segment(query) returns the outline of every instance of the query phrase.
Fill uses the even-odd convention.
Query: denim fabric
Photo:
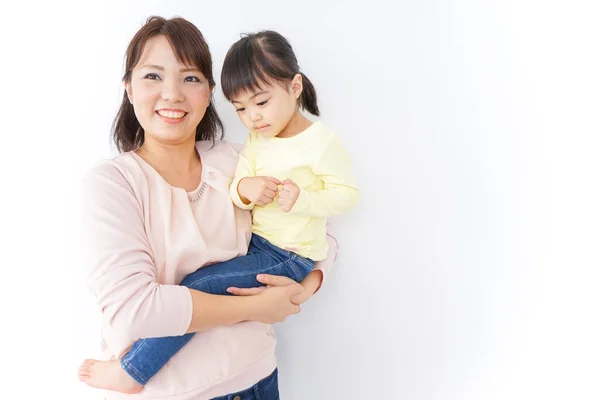
[[[211,399],[212,400],[279,400],[280,398],[278,388],[278,371],[276,368],[273,373],[267,377],[261,380],[256,384],[249,388],[242,391]]]
[[[314,261],[302,257],[292,252],[278,248],[260,236],[253,234],[247,255],[235,258],[228,261],[203,267],[188,276],[181,282],[182,286],[213,294],[225,295],[227,288],[233,286],[243,288],[265,286],[256,280],[256,275],[263,273],[286,276],[298,282],[302,281],[314,267]],[[194,332],[180,336],[141,339],[135,342],[131,350],[121,360],[121,366],[138,384],[143,385],[162,368],[170,358],[180,350],[192,338]]]

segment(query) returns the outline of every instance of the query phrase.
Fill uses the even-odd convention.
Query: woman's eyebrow
[[[147,68],[156,69],[162,71],[164,71],[165,68],[161,66],[157,65],[147,64],[149,65],[144,65],[139,68]],[[180,72],[199,72],[199,69],[195,67],[186,67],[188,68],[184,68],[180,69]]]

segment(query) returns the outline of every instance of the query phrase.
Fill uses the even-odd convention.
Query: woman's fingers
[[[233,295],[244,296],[250,296],[258,294],[266,290],[266,287],[243,288],[232,287],[228,287],[230,288],[227,288],[227,292],[233,294]]]
[[[266,285],[277,286],[284,286],[293,284],[297,284],[294,280],[288,277],[279,275],[259,274],[257,276],[257,280],[262,283]],[[299,283],[298,286],[303,287]]]

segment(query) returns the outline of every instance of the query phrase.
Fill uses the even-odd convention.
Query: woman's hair
[[[159,35],[164,35],[170,44],[179,62],[194,66],[199,69],[209,82],[212,89],[215,85],[212,69],[212,58],[208,46],[202,34],[194,24],[180,17],[169,19],[157,16],[151,16],[132,39],[126,51],[125,62],[125,71],[122,82],[128,83],[131,81],[132,71],[139,61],[146,44],[151,39]],[[122,102],[112,126],[112,133],[114,142],[119,152],[125,152],[135,150],[144,143],[144,132],[135,115],[133,106],[130,102],[125,90],[123,95]],[[196,129],[195,140],[207,140],[214,141],[223,137],[223,125],[216,111],[212,99],[203,118]]]
[[[303,89],[300,99],[300,106],[315,116],[319,116],[316,91],[310,80],[300,71],[296,57],[290,44],[282,35],[273,31],[268,30],[245,35],[231,46],[225,58],[221,75],[221,84],[224,95],[229,101],[243,91],[254,91],[261,88],[261,83],[268,84],[273,80],[282,83],[289,83],[297,73],[302,76]]]

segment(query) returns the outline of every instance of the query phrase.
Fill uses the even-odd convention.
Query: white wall
[[[85,267],[77,263],[77,186],[80,176],[98,159],[112,155],[108,131],[121,96],[123,54],[130,38],[149,14],[184,16],[200,26],[212,49],[217,77],[226,49],[244,32],[267,28],[278,30],[291,40],[303,69],[318,89],[323,121],[340,131],[355,161],[362,197],[359,210],[332,223],[342,245],[337,268],[324,289],[305,306],[302,313],[278,327],[282,398],[286,400],[355,399],[475,400],[488,399],[597,399],[600,350],[598,246],[600,238],[599,144],[600,72],[598,6],[592,1],[407,1],[331,2],[306,0],[302,2],[194,1],[76,2],[21,2],[3,6],[1,80],[2,95],[1,218],[4,282],[0,291],[1,315],[9,327],[2,330],[3,362],[10,370],[2,389],[17,391],[7,398],[35,398],[66,390],[65,398],[92,398],[92,392],[75,380],[80,359],[94,355],[98,337],[96,311],[83,283]],[[217,97],[229,139],[241,142],[246,131],[220,93]]]

